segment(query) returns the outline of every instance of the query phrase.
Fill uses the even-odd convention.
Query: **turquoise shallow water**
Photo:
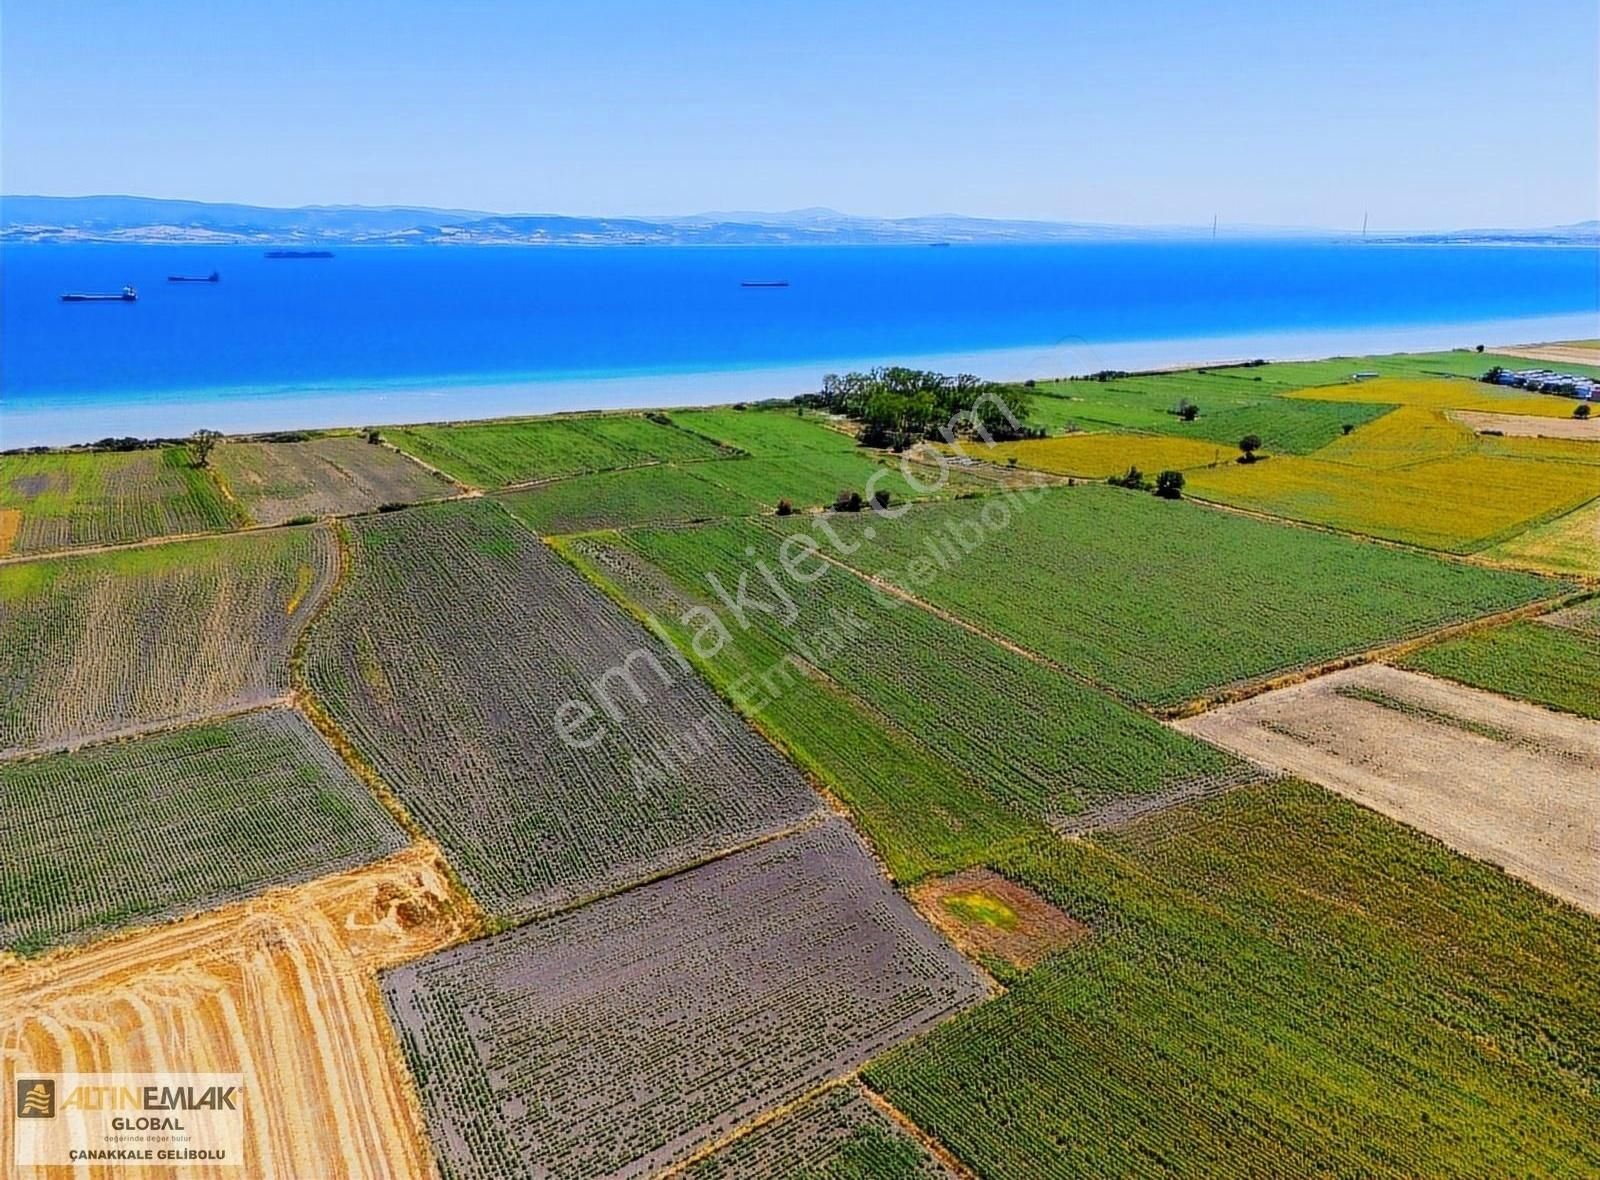
[[[1310,341],[1318,332],[1382,338],[1401,330],[1550,316],[1588,336],[1600,314],[1600,255],[1590,249],[1362,246],[1348,243],[1222,242],[1048,246],[781,248],[347,248],[322,261],[269,261],[256,248],[179,246],[10,246],[0,252],[0,442],[12,445],[214,425],[244,429],[713,399],[807,387],[825,364],[947,356],[998,376],[1068,371],[1138,354],[1138,342],[1162,341],[1183,360],[1183,341],[1196,341],[1193,359],[1221,359],[1224,339],[1246,352],[1257,340]],[[62,304],[61,292],[116,290],[126,282],[141,289],[137,304]],[[219,284],[168,284],[167,274],[206,274],[221,271]],[[751,280],[786,280],[786,288],[745,289]]]

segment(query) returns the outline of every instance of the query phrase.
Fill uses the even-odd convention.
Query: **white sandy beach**
[[[646,408],[714,404],[792,395],[815,390],[824,374],[885,363],[976,373],[995,380],[1062,377],[1109,369],[1140,370],[1186,367],[1252,359],[1289,360],[1459,348],[1510,346],[1525,342],[1593,338],[1600,330],[1595,314],[1391,327],[1380,326],[1169,339],[1097,342],[1073,338],[1031,347],[957,353],[841,358],[766,368],[713,371],[603,375],[500,382],[469,381],[415,385],[344,386],[269,392],[229,391],[176,391],[57,407],[0,404],[0,448],[73,444],[109,436],[174,437],[203,427],[231,433],[373,425],[541,414],[575,410]]]

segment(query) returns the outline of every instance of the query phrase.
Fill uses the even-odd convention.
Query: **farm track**
[[[190,713],[166,717],[154,721],[105,729],[94,733],[35,746],[0,749],[0,764],[23,762],[48,755],[76,751],[93,746],[142,738],[204,723],[221,721],[251,713],[293,706],[294,700],[291,694],[263,695],[258,699],[239,702],[226,707],[194,711]]]
[[[376,864],[149,929],[125,932],[87,947],[57,951],[34,960],[0,957],[0,1067],[8,1091],[19,1074],[78,1070],[149,1071],[184,1067],[246,1074],[246,1148],[252,1176],[268,1180],[425,1180],[434,1174],[420,1104],[376,998],[375,971],[451,946],[470,928],[470,918],[455,907],[434,846],[416,845]],[[232,1178],[238,1170],[151,1170],[145,1175]],[[0,1127],[0,1150],[10,1159],[9,1118]],[[93,1169],[73,1175],[108,1178],[115,1169]]]

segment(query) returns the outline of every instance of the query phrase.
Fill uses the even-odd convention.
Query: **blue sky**
[[[312,203],[425,204],[498,210],[647,215],[825,205],[853,213],[895,216],[937,212],[1133,223],[1236,223],[1355,226],[1369,210],[1374,228],[1556,224],[1597,215],[1597,5],[1591,0],[1430,3],[1014,3],[636,3],[614,0],[559,3],[56,0],[0,0],[0,188],[9,193],[121,193],[283,205]]]

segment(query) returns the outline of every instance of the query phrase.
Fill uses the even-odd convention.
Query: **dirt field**
[[[1000,957],[1018,968],[1031,968],[1043,958],[1087,936],[1090,929],[1032,891],[988,869],[972,868],[953,875],[923,883],[910,890],[911,899],[923,916],[967,955]]]
[[[32,961],[0,960],[0,1092],[11,1093],[17,1076],[57,1072],[236,1071],[245,1074],[246,1168],[139,1169],[140,1177],[290,1180],[400,1180],[432,1174],[424,1129],[403,1065],[379,1012],[372,971],[434,950],[454,940],[472,924],[472,916],[454,905],[434,849],[417,845],[381,863],[172,924]],[[31,1169],[40,1180],[125,1175],[123,1170]],[[0,1158],[11,1163],[11,1118],[0,1120]]]
[[[1595,441],[1600,441],[1600,417],[1591,417],[1586,419],[1541,417],[1532,415],[1503,414],[1464,410],[1449,412],[1449,417],[1477,431],[1494,430],[1513,437],[1538,437]]]
[[[1600,343],[1584,341],[1578,342],[1556,343],[1498,348],[1492,349],[1495,354],[1505,356],[1515,356],[1557,364],[1600,365]]]
[[[1307,778],[1433,835],[1462,852],[1487,860],[1555,895],[1597,914],[1600,908],[1600,725],[1418,674],[1370,664],[1285,688],[1178,722],[1177,727],[1280,771]]]

